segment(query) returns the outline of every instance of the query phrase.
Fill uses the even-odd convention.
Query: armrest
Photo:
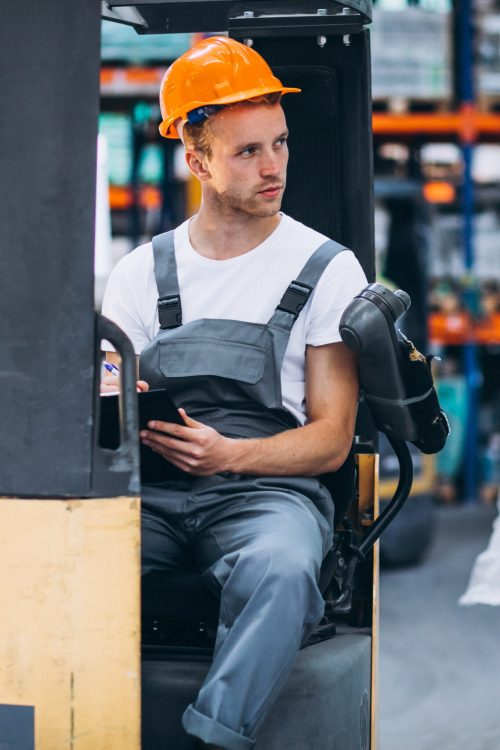
[[[442,449],[449,433],[449,427],[446,417],[440,407],[434,387],[430,364],[432,357],[422,355],[395,325],[397,321],[409,307],[411,302],[409,296],[401,290],[393,292],[380,284],[371,284],[356,296],[344,312],[340,324],[340,334],[345,344],[357,354],[361,389],[377,428],[393,439],[412,442],[423,452],[434,453]]]

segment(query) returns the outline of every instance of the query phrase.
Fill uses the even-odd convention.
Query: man
[[[255,51],[231,39],[216,37],[201,41],[168,69],[161,87],[162,136],[183,139],[187,165],[201,185],[202,201],[198,213],[171,233],[161,235],[122,259],[109,280],[102,311],[128,333],[140,358],[140,377],[152,387],[167,387],[180,409],[185,426],[153,421],[140,439],[184,473],[159,485],[143,487],[143,572],[186,566],[191,554],[208,585],[221,592],[220,621],[212,666],[195,703],[184,712],[183,725],[204,747],[244,750],[254,747],[256,732],[289,673],[300,645],[305,642],[323,615],[323,602],[317,583],[321,562],[331,544],[334,508],[331,496],[315,477],[341,467],[352,444],[358,389],[356,366],[352,355],[340,340],[338,326],[342,310],[367,281],[353,254],[279,211],[286,180],[288,132],[280,97],[300,90],[285,88]]]

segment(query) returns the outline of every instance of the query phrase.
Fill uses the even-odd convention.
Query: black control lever
[[[396,455],[400,469],[398,485],[394,494],[388,505],[365,534],[361,538],[360,542],[356,544],[351,530],[342,531],[337,535],[336,544],[334,549],[335,561],[332,579],[336,585],[338,596],[333,599],[328,599],[326,605],[326,611],[339,613],[350,610],[351,595],[354,585],[354,576],[358,563],[366,560],[367,556],[380,536],[401,509],[410,493],[413,480],[413,465],[410,452],[406,442],[388,437],[389,441]]]

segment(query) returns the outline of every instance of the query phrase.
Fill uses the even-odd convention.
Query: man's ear
[[[201,181],[206,181],[211,178],[211,174],[208,168],[206,155],[199,151],[186,150],[185,157],[187,165],[193,175]]]

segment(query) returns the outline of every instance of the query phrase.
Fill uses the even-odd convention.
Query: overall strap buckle
[[[293,315],[295,321],[307,301],[313,289],[313,287],[307,284],[296,281],[292,281],[285,292],[277,308]]]
[[[182,324],[182,312],[180,295],[176,294],[177,295],[168,295],[158,299],[158,311],[160,327],[162,329],[169,329],[181,326]]]

